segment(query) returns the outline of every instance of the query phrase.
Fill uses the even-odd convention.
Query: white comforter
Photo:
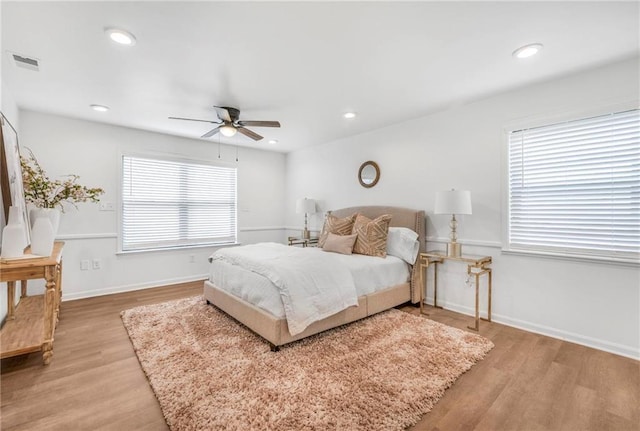
[[[351,306],[357,305],[357,294],[352,275],[347,267],[320,253],[308,253],[303,249],[275,243],[260,243],[240,247],[220,249],[211,256],[211,260],[218,260],[234,265],[240,265],[245,269],[259,274],[270,280],[279,290],[291,336],[300,333],[313,322],[326,318]]]

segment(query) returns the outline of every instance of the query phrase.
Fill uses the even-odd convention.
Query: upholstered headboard
[[[359,213],[369,218],[373,219],[381,215],[388,214],[392,216],[389,226],[398,227],[406,227],[411,229],[418,233],[418,240],[420,245],[419,252],[426,252],[426,246],[425,212],[422,210],[416,210],[407,208],[388,206],[360,206],[340,209],[330,211],[331,214],[340,218],[346,217],[355,213]],[[411,279],[411,301],[414,303],[419,303],[420,293],[419,289],[423,288],[420,284],[420,278],[418,261],[419,255],[414,266],[413,264]]]

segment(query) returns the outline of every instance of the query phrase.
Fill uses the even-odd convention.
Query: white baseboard
[[[127,292],[152,288],[175,284],[204,280],[208,278],[208,274],[199,274],[201,275],[196,275],[159,280],[135,284],[109,287],[95,290],[76,292],[68,294],[63,293],[62,301],[68,301],[93,297]]]
[[[640,350],[629,346],[578,334],[535,323],[522,320],[494,313],[492,313],[492,321],[501,324],[534,333],[593,348],[626,357],[640,361]],[[446,302],[438,301],[438,305],[448,310],[475,317],[475,309],[463,305]],[[426,304],[433,304],[433,297],[425,297]],[[480,309],[480,316],[486,318],[486,312]]]

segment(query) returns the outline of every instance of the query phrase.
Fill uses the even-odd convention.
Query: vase
[[[33,230],[36,219],[40,217],[48,217],[50,221],[55,236],[58,230],[60,219],[60,210],[53,208],[35,208],[30,210],[30,225]]]
[[[31,230],[31,253],[40,256],[50,256],[53,250],[54,238],[54,232],[49,217],[37,217]]]
[[[20,208],[12,205],[10,208],[8,223],[3,229],[2,234],[2,246],[0,254],[0,257],[5,258],[15,258],[23,255],[24,249],[27,245],[25,231],[25,227],[22,221],[22,216]]]

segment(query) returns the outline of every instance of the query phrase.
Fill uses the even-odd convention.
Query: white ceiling
[[[241,108],[241,120],[280,120],[281,129],[253,128],[267,138],[256,143],[239,134],[222,142],[285,152],[386,126],[510,89],[637,55],[639,51],[639,2],[629,2],[344,2],[340,3],[282,2],[18,2],[2,1],[2,82],[21,108],[196,138],[212,128],[205,123],[168,120],[168,115],[216,120],[213,105]],[[104,35],[105,26],[123,27],[135,35],[138,43],[132,47],[117,46]],[[546,47],[538,56],[518,61],[510,55],[516,48],[537,41]],[[37,58],[41,64],[39,73],[16,67],[9,52]],[[88,108],[91,103],[112,107],[108,113],[98,113]],[[341,114],[353,110],[359,115],[348,121]],[[278,139],[278,144],[267,144],[268,139]]]

